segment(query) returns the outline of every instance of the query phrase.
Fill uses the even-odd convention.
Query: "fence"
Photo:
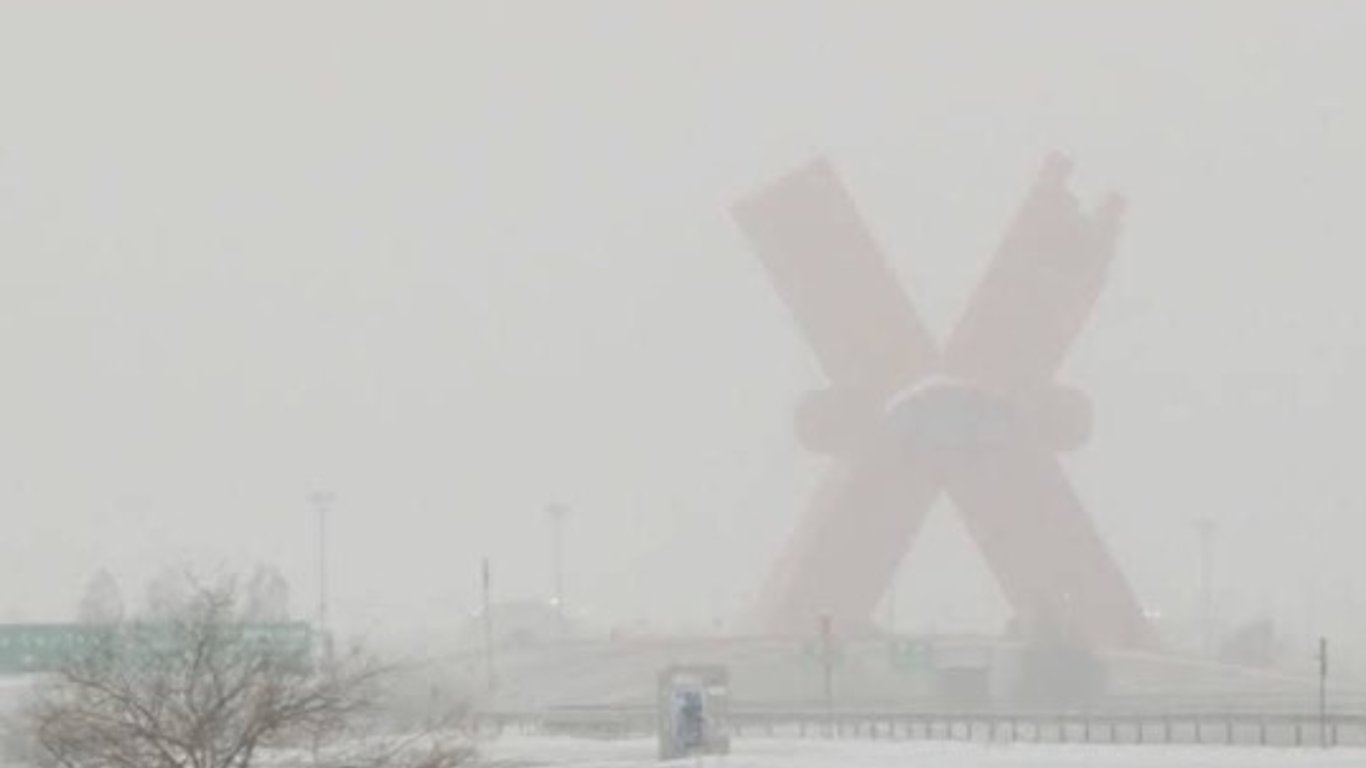
[[[1107,713],[842,711],[760,709],[732,706],[727,728],[735,738],[761,737],[1012,742],[1140,744],[1213,744],[1279,746],[1366,746],[1366,714],[1340,713],[1315,714],[1292,712],[1166,712]],[[533,712],[487,712],[478,714],[476,724],[480,732],[488,734],[509,731],[564,734],[602,738],[624,738],[654,734],[656,725],[654,710],[644,706],[563,708]]]

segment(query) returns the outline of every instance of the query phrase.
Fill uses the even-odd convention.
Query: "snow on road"
[[[566,766],[574,768],[630,768],[661,765],[696,766],[707,768],[904,768],[908,766],[927,766],[935,768],[1231,768],[1295,768],[1299,766],[1341,768],[1366,766],[1366,749],[1295,749],[1209,746],[1129,746],[1005,744],[990,745],[943,742],[909,742],[887,743],[777,739],[745,739],[736,741],[732,755],[663,763],[656,761],[654,740],[599,741],[586,739],[510,737],[481,744],[481,764],[496,766]]]

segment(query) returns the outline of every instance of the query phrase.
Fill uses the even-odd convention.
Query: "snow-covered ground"
[[[931,766],[935,768],[1257,768],[1308,766],[1341,768],[1366,766],[1366,749],[1292,749],[1203,746],[990,745],[943,742],[867,742],[778,739],[738,739],[730,756],[678,761],[669,765],[715,768],[904,768],[908,766]],[[509,737],[481,744],[481,766],[571,766],[575,768],[628,768],[657,765],[654,740],[595,741],[586,739]]]

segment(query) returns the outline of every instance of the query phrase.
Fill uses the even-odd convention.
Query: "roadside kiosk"
[[[659,754],[661,761],[691,756],[727,754],[730,748],[727,718],[729,691],[727,669],[719,666],[673,666],[660,673],[658,688]]]

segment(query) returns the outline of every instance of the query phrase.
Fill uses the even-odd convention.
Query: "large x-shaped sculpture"
[[[1081,393],[1055,384],[1056,371],[1099,295],[1119,230],[1123,203],[1113,196],[1095,212],[1084,212],[1066,185],[1069,162],[1053,155],[1042,169],[961,321],[938,350],[829,164],[818,160],[735,207],[734,214],[820,362],[831,386],[809,396],[797,409],[798,431],[805,445],[834,459],[811,506],[770,576],[757,608],[762,630],[780,633],[809,632],[820,615],[847,631],[863,630],[938,492],[948,492],[1014,611],[1015,626],[1024,637],[1064,636],[1100,647],[1134,647],[1149,644],[1150,630],[1130,589],[1066,481],[1056,453],[1081,443],[1089,430],[1089,403]]]

